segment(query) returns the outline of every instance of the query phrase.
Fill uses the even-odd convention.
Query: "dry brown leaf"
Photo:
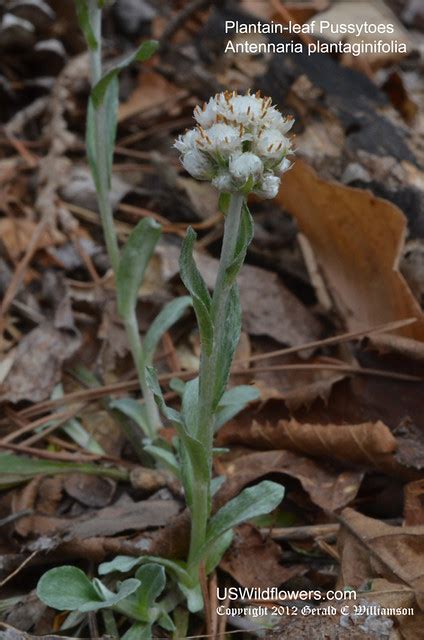
[[[296,565],[284,566],[280,564],[282,554],[280,546],[268,537],[264,538],[256,528],[248,524],[243,524],[235,530],[233,543],[220,562],[220,568],[229,573],[242,587],[257,587],[262,588],[277,587],[291,578],[306,571],[306,567],[302,565]]]
[[[404,489],[404,511],[405,525],[424,525],[424,479],[421,479],[407,484]]]
[[[397,441],[387,426],[379,421],[352,425],[320,424],[313,424],[301,423],[294,419],[260,423],[253,420],[248,429],[237,429],[235,422],[231,422],[219,432],[219,441],[221,445],[227,445],[231,443],[241,444],[258,448],[285,449],[299,453],[318,457],[322,456],[346,463],[350,463],[374,468],[385,468],[393,464],[393,456],[397,448]]]
[[[278,199],[281,205],[296,218],[303,234],[309,239],[336,303],[349,329],[360,330],[382,323],[415,316],[418,322],[398,330],[399,334],[424,342],[424,319],[422,311],[398,269],[398,264],[403,246],[406,229],[406,220],[400,209],[387,201],[376,197],[369,191],[351,188],[319,178],[313,169],[298,159],[291,171],[287,173]]]
[[[181,111],[177,103],[188,95],[186,90],[182,90],[167,80],[161,75],[151,70],[147,70],[144,68],[140,71],[139,84],[127,101],[120,104],[118,119],[120,123],[129,118],[139,114],[155,112],[158,110],[163,112],[164,108],[173,115],[177,115]]]
[[[247,484],[270,473],[281,473],[297,479],[315,504],[325,510],[334,511],[348,504],[354,499],[362,480],[362,474],[354,471],[340,471],[330,468],[328,463],[325,468],[316,462],[289,451],[269,451],[243,455],[231,461],[220,460],[216,462],[216,469],[218,473],[227,476],[228,482],[231,489],[230,493],[236,493],[233,486],[238,486],[239,490]],[[228,491],[228,486],[223,487]]]
[[[424,605],[424,526],[396,527],[375,519],[364,516],[350,508],[346,508],[339,518],[341,525],[338,543],[341,560],[341,568],[338,587],[344,586],[359,587],[371,579],[376,578],[384,578],[392,583],[407,587],[414,592],[417,605],[422,609]]]
[[[30,400],[34,402],[45,400],[49,397],[55,385],[60,381],[62,364],[74,354],[80,345],[80,337],[78,332],[63,331],[47,321],[23,337],[17,349],[15,360],[1,388],[0,400],[7,400],[14,403],[24,400]]]
[[[0,236],[2,244],[4,245],[11,259],[16,260],[25,252],[38,225],[30,220],[20,219],[4,218],[0,220]],[[42,234],[38,243],[38,249],[44,249],[50,247],[59,245],[64,243],[65,237],[59,231],[51,229],[46,229]]]

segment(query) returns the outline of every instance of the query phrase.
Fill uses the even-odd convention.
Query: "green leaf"
[[[244,385],[239,385],[241,386],[233,387],[224,393],[220,401],[215,417],[215,430],[217,430],[243,410],[244,410],[249,403],[257,400],[260,396],[258,389],[252,386]]]
[[[40,579],[37,586],[37,596],[43,603],[52,608],[63,611],[68,610],[72,611],[78,610],[88,602],[96,603],[101,603],[102,601],[93,585],[84,572],[76,567],[72,566],[62,566],[47,571]]]
[[[230,529],[224,533],[213,542],[212,542],[208,548],[205,563],[205,569],[206,575],[209,575],[218,565],[222,557],[227,550],[230,546],[232,542],[233,538],[233,533],[232,529]]]
[[[203,444],[188,433],[186,425],[180,413],[166,405],[155,371],[152,367],[146,367],[146,374],[147,382],[154,395],[156,401],[163,414],[169,420],[175,425],[177,432],[182,444],[180,452],[183,461],[180,471],[188,505],[190,506],[191,500],[193,483],[195,478],[209,485],[210,475],[210,466],[208,462],[207,453]]]
[[[143,62],[149,60],[154,54],[158,47],[158,42],[154,40],[147,40],[133,53],[105,74],[97,83],[92,90],[91,95],[94,107],[97,109],[101,107],[106,93],[111,82],[117,80],[117,77],[120,72],[135,61]]]
[[[192,613],[196,613],[203,610],[204,606],[203,603],[203,598],[201,588],[199,584],[197,584],[194,586],[188,586],[182,582],[178,582],[178,586],[186,598],[187,602],[187,606],[188,610]]]
[[[214,384],[213,407],[213,411],[215,411],[220,402],[228,382],[233,357],[239,341],[241,329],[241,310],[240,306],[238,284],[234,283],[229,294],[226,307],[225,322],[223,329],[220,333],[221,338],[220,343],[216,348],[217,352],[216,377]]]
[[[257,485],[243,490],[239,495],[230,501],[215,514],[209,521],[205,546],[206,549],[228,530],[252,518],[269,513],[279,505],[284,495],[284,487],[274,482],[268,481],[263,481]]]
[[[192,303],[190,296],[183,296],[173,300],[166,304],[150,326],[145,336],[144,345],[145,358],[148,365],[152,364],[154,354],[158,344],[163,335],[182,317],[187,309]]]
[[[174,454],[170,451],[160,446],[154,445],[145,445],[144,450],[148,453],[154,458],[156,462],[163,466],[176,476],[176,478],[180,479],[180,470],[177,459]]]
[[[38,475],[51,475],[73,473],[77,472],[113,478],[119,480],[128,480],[129,476],[128,472],[123,470],[111,467],[103,467],[95,464],[87,463],[60,462],[48,460],[43,460],[6,453],[0,455],[0,476],[7,476],[20,477],[23,479],[28,479]]]
[[[149,610],[153,605],[158,597],[164,589],[166,584],[165,568],[158,564],[148,563],[141,566],[136,572],[135,577],[140,581],[141,585],[133,597],[137,600],[137,607],[141,615],[145,617],[147,621],[149,618]]]
[[[112,168],[117,126],[117,114],[119,99],[118,95],[119,91],[118,80],[115,78],[109,85],[106,92],[104,102],[101,111],[96,112],[91,96],[88,103],[86,134],[86,140],[87,156],[97,191],[100,193],[110,188],[112,173]],[[107,176],[100,175],[97,164],[97,158],[99,154],[106,154],[107,166]]]
[[[84,606],[79,607],[79,611],[85,612],[98,610],[104,608],[113,607],[127,598],[137,591],[140,586],[140,581],[134,578],[128,579],[118,584],[118,589],[116,593],[111,591],[96,578],[93,581],[93,585],[97,590],[102,600],[100,603],[92,602],[94,603],[87,602]]]
[[[76,8],[78,20],[82,30],[88,46],[90,50],[97,50],[98,44],[96,38],[91,25],[89,9],[87,0],[75,0],[76,4]]]
[[[141,561],[141,557],[137,557],[118,555],[111,561],[99,564],[98,571],[99,575],[106,575],[116,571],[126,573],[130,571],[135,567],[139,565]]]
[[[132,398],[123,398],[110,401],[109,406],[112,409],[117,410],[135,422],[143,431],[146,436],[149,436],[149,429],[147,425],[145,406],[141,404],[136,400]]]
[[[199,391],[199,378],[197,377],[187,382],[185,386],[182,398],[182,405],[181,410],[188,433],[195,436],[198,425],[198,413]]]
[[[246,203],[244,202],[241,216],[239,234],[236,246],[234,258],[232,262],[226,271],[225,278],[225,282],[226,286],[231,286],[234,282],[244,262],[249,244],[251,243],[254,233],[254,228],[253,219]]]
[[[133,312],[137,302],[138,292],[143,280],[145,272],[161,233],[161,227],[157,222],[150,218],[143,218],[136,226],[132,232],[122,252],[119,266],[117,274],[117,291],[118,311],[123,318],[128,318]]]
[[[137,622],[131,626],[129,630],[122,636],[122,640],[152,640],[152,625],[149,623],[143,623]]]
[[[194,244],[198,236],[190,226],[183,242],[180,257],[180,276],[184,284],[192,297],[193,305],[196,315],[203,348],[208,356],[211,354],[213,345],[213,327],[211,315],[211,299],[205,283],[197,267],[193,257]]]

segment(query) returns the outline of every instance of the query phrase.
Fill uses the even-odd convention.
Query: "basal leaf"
[[[71,611],[78,610],[88,602],[95,603],[102,603],[102,599],[98,594],[92,583],[83,571],[76,567],[72,566],[62,566],[47,571],[40,579],[37,586],[37,594],[40,600],[46,605],[58,610],[63,611],[67,610]]]
[[[148,619],[150,609],[164,589],[166,584],[166,577],[164,567],[155,563],[143,564],[137,571],[135,577],[142,583],[133,597],[137,599],[137,607],[143,617],[144,615]]]
[[[118,311],[123,318],[128,318],[133,312],[137,302],[138,292],[143,280],[145,272],[161,233],[161,227],[157,222],[150,218],[143,218],[136,226],[132,232],[122,252],[116,280],[117,290]]]
[[[122,636],[122,640],[152,640],[152,624],[146,623],[137,622],[131,626],[129,630]]]

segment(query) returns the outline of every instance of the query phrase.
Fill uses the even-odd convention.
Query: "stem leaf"
[[[284,487],[274,482],[268,481],[263,481],[255,486],[245,489],[237,496],[231,500],[214,515],[210,520],[208,526],[205,547],[206,549],[226,532],[241,523],[261,515],[267,514],[277,507],[283,498],[284,494]]]
[[[253,219],[246,202],[244,202],[241,216],[239,233],[238,237],[233,261],[232,262],[226,271],[225,278],[225,282],[226,286],[231,286],[234,282],[244,262],[248,247],[253,239],[254,229]]]
[[[90,50],[97,50],[98,44],[96,38],[91,25],[89,9],[87,0],[75,0],[76,6],[77,15],[80,26],[82,30],[88,46]]]
[[[159,342],[162,337],[183,315],[187,309],[192,303],[190,296],[183,296],[173,300],[166,304],[150,326],[145,336],[144,343],[144,349],[146,364],[151,365],[155,351]]]
[[[232,388],[225,392],[220,400],[215,417],[215,431],[217,430],[243,410],[249,403],[259,399],[260,394],[257,388],[247,385],[241,385]]]
[[[221,343],[216,345],[217,360],[216,361],[213,403],[213,411],[215,411],[220,402],[228,382],[232,360],[240,338],[241,328],[241,312],[238,285],[234,283],[229,293],[226,307],[225,318],[225,330],[221,332]]]
[[[117,122],[117,112],[119,100],[118,96],[119,90],[118,81],[116,77],[108,86],[105,96],[104,103],[101,109],[96,110],[91,96],[88,102],[86,134],[86,138],[87,156],[97,191],[100,193],[110,186],[115,142],[116,138]],[[103,145],[105,145],[105,150],[107,163],[106,176],[101,175],[97,159]]]
[[[143,42],[137,50],[106,73],[97,83],[94,87],[91,93],[91,97],[95,109],[99,109],[102,105],[108,88],[111,82],[117,79],[118,74],[129,65],[137,61],[144,62],[150,59],[156,51],[159,43],[155,40],[148,40]]]
[[[128,319],[134,311],[137,302],[138,292],[143,280],[146,269],[161,234],[161,227],[157,222],[149,218],[145,218],[138,223],[132,232],[122,252],[121,258],[116,278],[118,310],[120,314],[124,319]]]
[[[206,285],[195,263],[193,256],[194,245],[197,235],[193,229],[189,227],[181,249],[180,262],[180,276],[184,284],[192,297],[194,309],[197,317],[202,345],[207,355],[212,354],[213,340],[213,325],[211,315],[211,299]]]

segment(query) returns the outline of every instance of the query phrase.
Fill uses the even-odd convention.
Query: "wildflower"
[[[201,107],[196,107],[193,113],[197,126],[179,137],[174,145],[181,154],[181,160],[186,170],[194,177],[201,180],[210,180],[215,187],[222,192],[246,194],[252,192],[265,198],[273,198],[278,192],[281,174],[288,170],[292,164],[286,157],[291,151],[291,142],[286,136],[293,124],[293,119],[284,117],[272,103],[271,99],[263,97],[259,94],[240,95],[235,92],[224,92],[213,97]]]

